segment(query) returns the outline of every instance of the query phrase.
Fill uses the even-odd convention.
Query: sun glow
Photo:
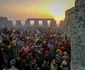
[[[27,18],[54,18],[57,22],[58,23],[62,20],[64,20],[65,16],[65,11],[70,8],[74,6],[74,4],[75,0],[69,0],[71,1],[67,0],[35,0],[37,1],[33,0],[11,0],[3,1],[5,0],[0,0],[0,16],[7,16],[8,18],[13,20],[14,23],[17,19],[18,19],[22,20],[23,24],[24,22]]]
[[[66,19],[65,18],[65,11],[73,6],[74,6],[73,2],[74,3],[74,0],[70,0],[72,1],[73,3],[70,3],[68,0],[63,0],[65,1],[59,0],[55,0],[57,1],[48,7],[48,11],[52,14],[57,22],[58,23],[62,20]],[[68,4],[68,5],[67,6],[67,4]]]

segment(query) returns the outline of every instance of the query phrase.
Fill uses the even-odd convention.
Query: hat
[[[33,59],[32,62],[36,62],[36,59]]]
[[[31,56],[31,53],[29,53],[28,56]]]
[[[15,64],[15,59],[13,59],[9,62],[12,64]]]

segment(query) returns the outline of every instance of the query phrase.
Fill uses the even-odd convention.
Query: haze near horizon
[[[66,0],[61,1],[63,0],[0,0],[0,16],[8,17],[8,19],[12,20],[14,23],[15,25],[16,20],[21,20],[24,24],[24,21],[28,18],[54,18],[57,22],[58,23],[62,20],[64,20],[65,16],[65,11],[68,9],[72,8],[74,5],[75,0],[70,0],[72,1]]]

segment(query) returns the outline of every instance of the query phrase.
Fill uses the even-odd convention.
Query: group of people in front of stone
[[[19,29],[13,29],[13,28],[9,30],[6,26],[5,28],[3,28],[0,32],[0,70],[70,70],[70,57],[71,59],[70,54],[70,40],[69,38],[65,44],[60,36],[61,34],[61,32],[59,32],[55,29],[51,28],[44,28],[46,29],[39,28],[35,28]]]

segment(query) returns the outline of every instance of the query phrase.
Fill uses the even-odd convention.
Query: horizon
[[[24,24],[26,19],[29,18],[54,18],[56,21],[56,23],[60,23],[59,22],[64,20],[65,18],[65,11],[75,6],[74,5],[75,0],[67,1],[69,0],[62,0],[64,1],[60,0],[46,0],[48,1],[42,0],[35,0],[37,1],[31,0],[32,1],[26,0],[27,1],[20,0],[16,1],[18,0],[12,0],[14,1],[10,0],[3,1],[5,0],[0,0],[0,10],[1,8],[0,12],[0,16],[7,17],[8,19],[13,21],[13,24],[16,24],[15,22],[17,21],[15,20],[21,20],[22,24]]]

